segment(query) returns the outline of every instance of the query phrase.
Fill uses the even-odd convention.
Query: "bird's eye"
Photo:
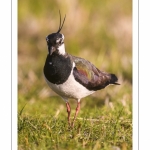
[[[49,42],[49,38],[47,37],[46,36],[46,41]]]
[[[57,45],[58,44],[62,44],[63,40],[64,39],[60,38],[56,40]]]

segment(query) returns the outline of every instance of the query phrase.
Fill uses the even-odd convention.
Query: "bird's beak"
[[[56,48],[52,46],[48,46],[49,55],[52,55],[53,53],[56,49]]]

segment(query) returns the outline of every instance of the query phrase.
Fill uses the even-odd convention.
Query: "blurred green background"
[[[45,37],[49,34],[57,31],[59,26],[59,9],[63,18],[66,13],[66,19],[61,33],[63,33],[65,37],[65,46],[67,52],[73,55],[85,58],[95,65],[101,70],[116,74],[119,80],[120,86],[110,86],[102,90],[97,92],[81,101],[81,111],[79,115],[82,115],[82,111],[86,111],[86,109],[99,108],[108,105],[113,109],[121,105],[125,108],[127,114],[132,114],[132,0],[81,0],[83,1],[75,0],[42,0],[44,1],[36,0],[37,1],[29,0],[18,0],[18,111],[20,111],[26,103],[24,111],[24,115],[36,115],[34,114],[46,115],[55,114],[58,110],[66,115],[65,103],[48,87],[44,79],[43,72],[43,68],[47,53],[47,47]],[[75,109],[76,105],[75,101],[71,101],[74,109]]]

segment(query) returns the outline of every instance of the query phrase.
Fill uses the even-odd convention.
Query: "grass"
[[[120,0],[111,0],[111,4],[109,0],[102,1],[96,0],[92,1],[88,0],[80,2],[76,1],[53,1],[53,2],[46,0],[43,2],[37,0],[36,3],[32,0],[28,0],[24,1],[18,1],[18,150],[49,150],[53,149],[60,150],[80,150],[84,149],[88,150],[131,150],[132,148],[132,1],[128,0],[118,1]],[[63,100],[51,90],[50,90],[45,81],[43,75],[43,68],[47,52],[47,48],[45,38],[48,34],[57,31],[59,24],[59,8],[63,17],[66,13],[66,20],[62,32],[65,36],[65,45],[68,53],[84,58],[90,61],[101,70],[108,72],[115,73],[119,80],[120,86],[109,86],[104,89],[93,94],[81,100],[81,110],[78,115],[74,128],[70,128],[67,123],[67,117],[66,106]],[[71,118],[74,115],[76,106],[76,101],[70,100],[72,111]]]
[[[82,108],[80,116],[76,121],[74,128],[70,128],[68,125],[66,117],[68,117],[64,107],[62,112],[59,112],[58,107],[56,112],[52,111],[50,114],[44,115],[45,112],[41,113],[37,113],[33,115],[28,115],[24,114],[25,109],[26,111],[27,103],[24,109],[18,116],[18,129],[19,149],[32,149],[40,150],[53,149],[57,150],[59,149],[63,150],[68,149],[68,150],[77,149],[110,149],[114,146],[120,147],[125,150],[128,150],[132,148],[132,140],[131,142],[132,134],[132,128],[131,113],[127,117],[125,108],[120,105],[117,109],[113,110],[107,106],[103,106],[103,107],[99,109],[95,107],[94,109],[89,108]],[[56,100],[54,97],[52,100]],[[50,108],[52,106],[49,104]],[[42,106],[42,108],[41,109],[46,106]]]
[[[57,96],[53,96],[49,98],[42,100],[35,100],[33,99],[28,101],[25,99],[19,99],[20,104],[18,114],[18,149],[34,149],[38,150],[55,149],[66,150],[78,149],[76,150],[85,149],[98,149],[111,150],[115,146],[120,148],[124,150],[128,150],[132,149],[132,115],[131,98],[128,94],[120,99],[118,95],[114,96],[115,100],[107,94],[105,100],[99,99],[95,96],[100,93],[96,93],[86,98],[81,101],[81,110],[75,123],[75,127],[71,129],[68,125],[67,120],[67,116],[66,107],[64,102],[61,98]],[[76,103],[74,100],[70,100],[72,111],[71,118],[75,112]],[[122,91],[122,87],[115,87],[107,87],[115,93],[118,88]]]

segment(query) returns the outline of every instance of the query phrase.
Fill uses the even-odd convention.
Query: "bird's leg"
[[[66,102],[67,111],[68,115],[68,122],[70,126],[70,118],[71,108],[69,102]]]
[[[75,122],[77,116],[80,109],[80,102],[78,101],[75,114],[74,117],[72,124],[72,128],[74,126],[74,122]]]

